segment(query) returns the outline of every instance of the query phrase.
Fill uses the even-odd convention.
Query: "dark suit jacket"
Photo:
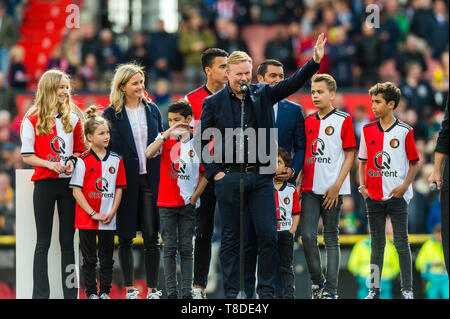
[[[110,106],[104,110],[103,116],[111,123],[111,136],[109,149],[122,156],[126,175],[127,184],[127,188],[123,193],[121,203],[117,212],[117,227],[118,235],[125,238],[135,238],[138,225],[137,215],[138,209],[139,169],[139,160],[134,139],[128,117],[124,108],[117,116],[113,108]],[[147,118],[148,134],[147,145],[153,142],[159,132],[162,132],[162,120],[160,112],[156,104],[143,100]],[[157,201],[159,184],[160,162],[161,156],[150,159],[147,159],[147,167],[148,179],[155,201]]]
[[[447,103],[445,111],[445,115],[442,124],[441,130],[440,130],[435,150],[437,152],[448,155],[449,154],[449,130],[448,107],[448,98]],[[443,183],[442,188],[445,192],[449,190],[449,159],[447,155],[445,160],[445,164],[443,178]]]
[[[306,143],[304,114],[300,105],[285,99],[277,103],[278,105],[277,116],[275,124],[278,129],[278,145],[287,151],[294,154],[291,165],[290,165],[295,171],[294,181],[300,171],[303,167],[303,165],[305,154]]]
[[[320,65],[310,59],[303,67],[298,70],[291,76],[275,85],[269,85],[265,83],[251,84],[250,89],[250,96],[254,113],[256,118],[257,128],[271,129],[275,127],[273,111],[273,105],[294,93],[303,86],[310,77],[318,70]],[[204,135],[205,130],[209,128],[217,128],[225,139],[225,128],[234,128],[234,121],[232,115],[231,103],[228,85],[225,88],[213,95],[206,98],[203,103],[202,112],[200,119],[200,124],[197,128],[195,142],[197,148],[199,145],[200,137]],[[221,146],[223,158],[221,163],[211,162],[205,162],[202,155],[202,163],[206,170],[206,178],[211,179],[220,171],[224,168],[225,158],[225,142],[219,143],[214,142],[214,148]],[[201,141],[201,150],[197,150],[197,154],[202,154],[202,150],[208,147],[209,140],[205,139]],[[270,140],[270,135],[267,131],[265,150],[270,150],[270,146],[273,141]]]

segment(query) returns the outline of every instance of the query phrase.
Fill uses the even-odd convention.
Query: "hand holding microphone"
[[[433,172],[428,179],[430,192],[431,191],[433,191],[437,189],[440,190],[442,185],[442,174],[441,174],[438,172]]]

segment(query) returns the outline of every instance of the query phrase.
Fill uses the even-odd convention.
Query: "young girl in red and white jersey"
[[[57,202],[59,221],[59,239],[61,248],[62,280],[64,299],[76,299],[78,294],[78,287],[69,287],[66,283],[67,276],[73,275],[73,266],[75,262],[74,247],[73,243],[74,235],[75,201],[69,188],[70,177],[74,169],[75,158],[85,150],[81,121],[77,115],[71,111],[70,84],[69,78],[64,72],[57,70],[49,70],[43,74],[39,81],[35,99],[35,111],[23,120],[21,136],[22,144],[21,154],[25,163],[34,167],[34,173],[32,177],[34,184],[33,202],[37,236],[33,266],[33,291],[32,298],[41,299],[48,299],[50,295],[48,272],[48,252],[51,242],[54,209]]]
[[[117,154],[106,149],[110,140],[109,124],[107,120],[96,114],[96,106],[91,106],[86,110],[87,118],[84,124],[84,130],[87,141],[91,144],[90,149],[81,155],[78,161],[70,183],[76,202],[75,228],[79,229],[80,247],[83,258],[83,264],[82,268],[85,286],[85,292],[89,299],[110,299],[109,295],[111,287],[113,268],[114,235],[116,228],[116,213],[122,197],[122,189],[126,187],[126,181],[122,158]],[[97,247],[100,264],[100,294],[97,290],[96,272],[97,256]]]

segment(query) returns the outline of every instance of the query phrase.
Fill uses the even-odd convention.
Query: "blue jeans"
[[[2,86],[7,87],[8,85],[8,78],[9,66],[10,50],[9,48],[1,47],[0,48],[0,71],[3,73],[4,77],[4,85]]]
[[[272,175],[261,175],[257,173],[249,173],[244,175],[245,200],[244,207],[244,213],[253,225],[256,234],[258,251],[258,283],[257,292],[260,298],[273,298],[278,256],[277,245],[277,223],[275,209],[275,192]],[[215,192],[222,224],[222,239],[220,251],[220,258],[223,276],[225,298],[236,298],[240,288],[240,215],[240,173],[227,171],[225,177],[215,182]],[[246,235],[247,229],[243,229]]]
[[[302,212],[300,220],[302,240],[304,248],[304,252],[308,267],[312,284],[317,285],[325,285],[325,290],[335,295],[337,294],[338,277],[340,260],[339,229],[340,207],[343,199],[339,196],[338,205],[328,210],[322,207],[323,201],[323,195],[314,194],[313,192],[306,192],[302,194]],[[317,241],[317,230],[320,215],[322,217],[323,225],[323,235],[327,256],[327,262],[326,277],[323,275],[319,248]]]
[[[163,243],[163,259],[166,287],[168,295],[177,294],[176,262],[177,250],[180,257],[180,263],[182,284],[181,286],[182,296],[185,297],[191,294],[192,287],[193,265],[193,240],[195,225],[195,208],[191,205],[177,207],[160,207],[159,209]]]

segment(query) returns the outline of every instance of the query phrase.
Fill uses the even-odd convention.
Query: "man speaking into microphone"
[[[273,86],[265,83],[250,84],[252,79],[252,60],[245,52],[235,51],[227,59],[227,72],[228,82],[222,90],[204,100],[200,120],[195,134],[196,152],[200,157],[206,171],[206,178],[215,181],[215,190],[222,226],[222,235],[220,253],[220,260],[223,275],[225,298],[236,298],[240,289],[240,181],[241,163],[244,163],[244,188],[245,192],[244,215],[253,224],[257,239],[258,253],[258,283],[257,292],[260,298],[273,298],[278,254],[277,249],[277,225],[273,177],[277,166],[269,159],[277,158],[276,135],[273,105],[294,93],[304,85],[318,69],[323,56],[326,39],[322,33],[316,41],[313,57],[290,77]],[[209,141],[214,138],[214,156],[209,151]],[[243,144],[238,133],[241,127],[244,131]],[[243,107],[243,124],[242,119],[241,107]]]

